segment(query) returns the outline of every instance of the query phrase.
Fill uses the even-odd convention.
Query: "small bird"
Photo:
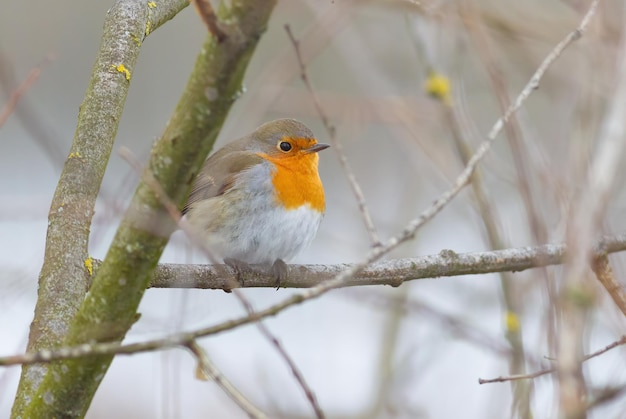
[[[325,194],[318,170],[319,153],[330,145],[318,143],[313,134],[304,124],[292,119],[280,119],[263,124],[252,133],[227,145],[208,157],[198,174],[187,202],[182,211],[189,223],[205,241],[208,249],[237,271],[251,270],[250,264],[266,265],[269,272],[275,276],[279,284],[289,272],[285,261],[290,260],[310,244],[316,234],[325,210]]]

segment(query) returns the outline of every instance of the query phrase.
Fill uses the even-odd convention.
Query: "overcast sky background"
[[[308,124],[323,143],[329,139],[299,79],[296,58],[282,25],[288,22],[302,43],[309,74],[359,180],[381,237],[389,238],[431,204],[461,170],[440,105],[425,95],[422,87],[429,63],[451,77],[458,110],[467,123],[465,134],[473,147],[484,137],[500,113],[480,56],[469,41],[455,2],[426,2],[423,10],[399,1],[345,2],[302,0],[280,2],[245,77],[246,91],[236,103],[220,135],[218,146],[246,134],[263,122],[280,117],[294,117]],[[496,274],[416,281],[395,289],[384,287],[339,290],[290,309],[265,322],[294,359],[329,417],[508,418],[511,401],[509,384],[478,385],[478,379],[507,375],[507,360],[492,345],[506,348],[499,280]],[[42,262],[49,204],[74,132],[77,116],[97,51],[105,13],[111,2],[62,2],[3,2],[0,6],[0,61],[5,75],[11,73],[18,82],[48,57],[53,57],[0,132],[0,355],[23,352],[36,300],[37,277]],[[584,39],[563,56],[520,114],[521,130],[537,175],[532,184],[553,243],[563,240],[563,212],[552,202],[574,190],[572,169],[578,150],[589,149],[610,89],[620,25],[620,1],[608,1],[597,17],[604,24],[603,41],[590,47]],[[207,31],[190,7],[144,41],[102,189],[113,199],[99,202],[89,250],[95,258],[103,258],[138,178],[116,152],[124,145],[144,162],[154,140],[162,133]],[[148,417],[159,418],[246,417],[214,384],[195,380],[193,358],[183,349],[117,357],[98,391],[87,418]],[[581,18],[576,2],[504,1],[472,2],[494,46],[511,97],[517,94],[542,59]],[[273,417],[313,417],[310,406],[275,348],[251,325],[201,341],[215,362],[243,393]],[[368,238],[354,198],[333,150],[321,152],[320,170],[327,194],[327,213],[314,243],[295,263],[338,263],[359,261],[368,251]],[[220,291],[182,290],[148,290],[140,308],[142,317],[128,335],[128,343],[213,324],[245,314],[233,296]],[[466,190],[419,233],[416,239],[395,251],[390,257],[418,256],[451,249],[457,252],[487,250],[480,219]],[[498,209],[502,234],[513,247],[532,244],[508,146],[500,140],[481,166],[488,190]],[[545,317],[547,303],[536,271],[514,274],[522,303],[525,345],[529,355],[547,365]],[[625,321],[602,292],[587,335],[586,353],[603,347],[623,335]],[[626,383],[624,350],[618,349],[588,363],[585,371],[594,387]],[[397,316],[391,298],[420,302],[465,322],[464,330],[489,337],[470,342],[424,309]],[[19,368],[0,369],[0,417],[8,416],[19,377]],[[161,260],[182,263],[205,261],[177,232]],[[554,381],[549,377],[536,380],[535,417],[548,417],[553,410]],[[620,184],[605,224],[608,232],[624,232],[624,195]],[[285,299],[292,290],[244,290],[258,310]],[[626,405],[623,399],[593,412],[592,418],[619,417]],[[389,344],[393,374],[390,383],[381,389],[381,373]],[[624,257],[612,257],[616,274],[624,274]],[[6,102],[11,89],[0,85],[0,106]],[[378,398],[385,398],[383,410],[373,413]],[[398,339],[390,343],[390,330],[398,326]],[[424,44],[423,51],[416,48],[415,38]],[[530,372],[540,367],[529,363]]]

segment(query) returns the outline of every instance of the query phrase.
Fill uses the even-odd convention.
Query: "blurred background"
[[[590,1],[495,0],[357,1],[280,1],[247,72],[245,92],[235,104],[220,135],[218,147],[253,130],[259,124],[278,117],[294,117],[309,125],[323,143],[330,140],[300,79],[296,55],[283,27],[288,23],[299,40],[311,80],[364,193],[380,239],[392,237],[446,190],[464,167],[464,158],[484,139],[506,104],[512,101],[550,50],[581,21]],[[555,416],[558,403],[556,380],[549,374],[517,388],[516,398],[510,383],[478,385],[478,380],[545,368],[556,355],[551,323],[554,309],[547,290],[559,281],[560,268],[545,268],[502,276],[496,274],[414,281],[399,287],[370,287],[336,290],[265,321],[297,364],[329,418],[506,418],[524,414],[513,399],[521,400],[539,418]],[[449,206],[388,258],[413,257],[450,249],[462,252],[563,242],[569,201],[577,195],[613,90],[623,28],[624,2],[617,0],[602,1],[587,34],[563,54],[479,167],[487,214],[475,189],[467,187]],[[112,2],[61,2],[2,2],[0,6],[0,108],[35,67],[42,71],[0,129],[0,356],[24,352],[36,299],[38,275],[42,262],[50,200],[73,137],[77,116],[99,45],[104,17]],[[102,259],[138,180],[135,173],[116,152],[124,145],[144,162],[155,139],[163,132],[207,31],[191,7],[149,36],[143,45],[104,182],[91,231],[90,255]],[[246,416],[214,383],[195,380],[195,360],[184,349],[116,357],[95,398],[87,418],[242,418]],[[249,398],[272,417],[314,417],[309,403],[276,349],[251,325],[200,341],[218,367]],[[321,154],[320,170],[327,194],[327,212],[314,244],[294,262],[328,264],[360,261],[370,248],[370,240],[336,153],[331,149]],[[230,293],[204,290],[148,290],[140,308],[142,317],[127,336],[128,343],[218,323],[246,313]],[[626,321],[599,286],[585,335],[585,354],[601,348],[623,335]],[[626,384],[625,349],[618,348],[584,365],[589,391]],[[161,261],[202,264],[206,259],[176,232]],[[604,224],[606,233],[624,232],[626,209],[621,175]],[[0,369],[0,417],[8,417],[19,378],[19,367]],[[243,290],[258,310],[285,299],[293,290]],[[591,411],[592,418],[626,418],[626,398],[619,396]],[[442,101],[428,95],[425,85],[435,74],[449,78],[452,93]],[[617,278],[623,277],[625,257],[611,256]]]

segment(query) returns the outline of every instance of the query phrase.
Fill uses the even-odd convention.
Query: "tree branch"
[[[361,188],[353,172],[345,154],[342,144],[336,139],[336,129],[331,123],[323,108],[311,83],[309,78],[300,47],[300,43],[292,33],[290,25],[286,24],[284,27],[291,42],[294,48],[300,71],[300,77],[311,97],[315,108],[328,134],[332,147],[335,151],[357,202],[359,210],[363,218],[364,223],[370,239],[370,246],[377,247],[382,245],[372,219]]]
[[[624,290],[624,287],[620,281],[615,278],[615,277],[607,256],[606,255],[595,258],[592,264],[592,269],[596,275],[596,277],[609,294],[622,313],[622,314],[626,316],[626,294]]]
[[[222,42],[226,37],[227,35],[224,30],[220,27],[220,23],[215,13],[212,5],[209,0],[191,0],[198,14],[206,25],[208,30],[211,34],[217,38],[218,42]]]
[[[247,399],[222,373],[213,363],[204,350],[195,340],[186,345],[198,361],[197,374],[197,378],[203,380],[213,380],[228,396],[234,402],[252,419],[267,419],[267,415]]]
[[[345,281],[341,286],[387,285],[398,286],[407,281],[428,278],[504,272],[516,272],[539,267],[563,264],[566,256],[566,244],[553,244],[531,247],[513,248],[501,250],[458,254],[450,250],[442,250],[439,254],[419,257],[384,261],[372,264],[353,277]],[[151,288],[173,288],[228,289],[232,288],[236,274],[229,266],[170,264],[159,264],[153,275]],[[280,283],[285,288],[311,288],[330,280],[353,266],[348,264],[336,265],[289,265],[289,272],[286,279]],[[626,250],[626,233],[618,235],[605,237],[597,243],[595,252],[597,257]],[[275,278],[261,273],[252,273],[246,272],[241,274],[246,287],[275,287]],[[97,269],[99,262],[95,260],[93,269]],[[223,272],[229,272],[232,276],[224,277]]]
[[[494,251],[458,254],[446,249],[438,254],[418,258],[394,260],[372,264],[358,275],[346,280],[341,286],[384,285],[398,286],[406,281],[415,279],[511,271],[516,272],[541,266],[557,265],[564,262],[567,254],[565,245],[545,245]],[[306,299],[299,295],[295,295],[281,303],[236,319],[190,332],[175,334],[159,339],[134,344],[122,345],[117,342],[75,345],[53,350],[48,350],[0,358],[0,366],[45,363],[53,361],[105,355],[118,355],[166,349],[181,346],[187,347],[196,339],[224,332],[275,315],[285,309]],[[232,288],[232,278],[217,278],[218,273],[227,269],[235,275],[231,268],[226,266],[161,264],[155,271],[152,286],[172,288]],[[353,269],[351,265],[290,265],[290,272],[284,284],[294,287],[313,287],[309,292],[315,292],[324,282],[337,277],[337,273]],[[626,233],[615,236],[607,236],[596,244],[594,251],[597,257],[626,250]],[[258,275],[244,276],[246,286],[275,287],[275,278]]]
[[[180,0],[170,1],[166,7],[147,8],[144,2],[124,1],[119,0],[108,12],[105,20],[103,37],[87,91],[78,116],[78,122],[70,152],[63,168],[50,208],[44,261],[39,277],[38,298],[33,322],[31,326],[27,350],[56,347],[67,333],[71,321],[83,300],[89,284],[89,275],[83,264],[87,258],[90,227],[96,200],[113,145],[129,86],[129,81],[138,56],[141,43],[147,34],[146,28],[153,19],[153,30],[186,6],[187,2]],[[45,365],[32,369],[24,367],[12,413],[14,417],[19,416],[41,382],[46,371]]]
[[[581,365],[583,359],[584,341],[595,292],[589,280],[589,264],[593,255],[593,244],[602,226],[610,198],[614,198],[613,188],[622,172],[623,162],[623,153],[626,146],[626,125],[623,118],[626,113],[626,33],[622,33],[620,45],[620,57],[616,62],[617,66],[616,79],[614,83],[614,94],[609,102],[593,155],[591,159],[584,184],[575,186],[575,197],[570,204],[571,210],[567,221],[566,236],[570,252],[563,271],[563,278],[558,303],[560,309],[557,352],[558,368],[559,416],[570,419],[587,417],[586,412],[587,383]],[[584,19],[587,23],[598,6],[600,0],[593,0]]]
[[[479,384],[485,384],[518,380],[533,379],[551,373],[557,372],[557,366],[545,369],[531,373],[514,375],[489,379],[478,379]],[[599,356],[615,348],[626,344],[626,336],[622,336],[620,339],[608,345],[603,348],[592,353],[584,356],[582,362],[584,362],[588,360]]]
[[[38,79],[43,68],[55,58],[53,55],[50,55],[44,59],[42,63],[34,67],[29,73],[25,80],[22,81],[11,93],[7,102],[0,110],[0,127],[2,127],[17,105],[20,99]]]
[[[220,9],[220,19],[230,22],[237,31],[219,44],[214,37],[209,36],[199,56],[186,88],[163,135],[153,148],[148,169],[160,183],[168,197],[180,205],[186,197],[194,174],[199,168],[208,153],[233,102],[238,97],[244,72],[275,4],[274,0],[259,2],[240,0]],[[164,214],[159,200],[149,186],[141,181],[87,297],[83,298],[87,283],[83,282],[83,292],[72,299],[62,294],[55,302],[71,300],[78,310],[71,322],[63,344],[69,346],[90,342],[119,342],[137,318],[136,309],[174,225]],[[112,359],[111,355],[79,360],[71,360],[51,366],[35,395],[21,413],[23,417],[83,417],[93,396]],[[58,260],[69,260],[85,278],[87,270],[81,265],[87,256],[84,248],[85,254],[57,255]],[[114,61],[118,65],[108,71],[122,79],[116,82],[127,83],[131,74],[124,61]],[[123,42],[132,44],[138,28],[133,31],[126,29]],[[65,242],[73,242],[76,238],[61,228]],[[119,25],[120,16],[112,17],[110,12],[111,26]],[[148,10],[155,11],[160,8],[153,2],[148,2]],[[95,196],[98,185],[86,185]],[[149,25],[141,28],[140,34],[149,33]],[[102,118],[95,112],[88,114],[93,118]],[[91,150],[80,150],[80,155],[89,154]],[[93,164],[104,167],[105,162],[99,161]],[[146,10],[140,9],[134,12],[147,14]],[[91,128],[98,131],[97,125]]]

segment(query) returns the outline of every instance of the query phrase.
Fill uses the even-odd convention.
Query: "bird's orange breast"
[[[277,200],[281,204],[288,210],[295,209],[307,204],[313,209],[320,212],[324,212],[325,208],[325,199],[323,186],[318,171],[318,165],[319,157],[317,153],[303,154],[288,157],[278,156],[273,156],[263,153],[258,154],[274,165],[274,169],[272,175],[272,183],[274,187]]]

